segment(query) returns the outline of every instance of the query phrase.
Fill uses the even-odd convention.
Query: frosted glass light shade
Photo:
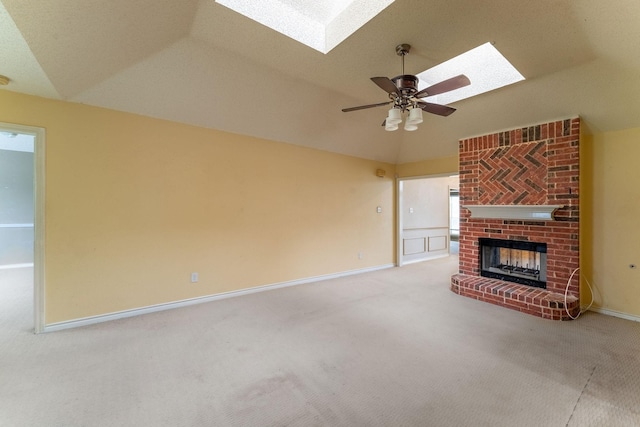
[[[408,123],[415,125],[419,124],[423,122],[422,111],[420,108],[414,108],[410,110],[409,116],[407,120],[407,124]]]
[[[388,131],[394,131],[398,129],[398,124],[391,124],[387,121],[385,124],[385,130]]]
[[[405,123],[404,130],[409,131],[414,131],[418,129],[417,125],[412,123],[408,120]]]
[[[390,109],[386,120],[386,124],[397,125],[402,122],[401,110],[395,108],[391,108],[393,109]]]

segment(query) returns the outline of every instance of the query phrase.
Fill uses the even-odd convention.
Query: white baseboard
[[[395,267],[394,263],[379,266],[354,270],[331,274],[312,277],[256,287],[240,290],[182,300],[111,313],[101,315],[82,318],[49,324],[44,326],[43,332],[52,332],[89,325],[146,314],[177,308],[235,297],[287,287],[333,279]]]
[[[593,308],[593,307],[588,310],[598,313],[611,316],[620,318],[637,322],[640,322],[640,316],[633,315],[612,310],[603,308]]]
[[[444,254],[423,258],[406,261],[403,262],[402,265],[408,265],[422,262],[435,260],[437,259],[449,257],[451,255],[448,253],[444,253]]]

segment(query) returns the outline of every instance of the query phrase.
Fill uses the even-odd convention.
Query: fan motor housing
[[[395,84],[396,86],[401,92],[410,94],[418,92],[418,84],[419,80],[417,76],[413,75],[400,75],[391,79]]]

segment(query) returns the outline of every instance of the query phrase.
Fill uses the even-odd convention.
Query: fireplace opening
[[[487,238],[479,238],[480,250],[480,272],[481,276],[503,280],[545,289],[547,280],[546,273],[547,246],[545,243]]]

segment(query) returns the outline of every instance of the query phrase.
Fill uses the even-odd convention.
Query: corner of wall
[[[579,205],[581,226],[579,235],[580,257],[580,286],[581,306],[588,306],[595,296],[591,288],[586,281],[593,277],[593,194],[594,190],[593,181],[594,170],[593,169],[593,135],[588,126],[583,122],[581,127],[580,140],[580,166],[579,187],[580,201]]]

